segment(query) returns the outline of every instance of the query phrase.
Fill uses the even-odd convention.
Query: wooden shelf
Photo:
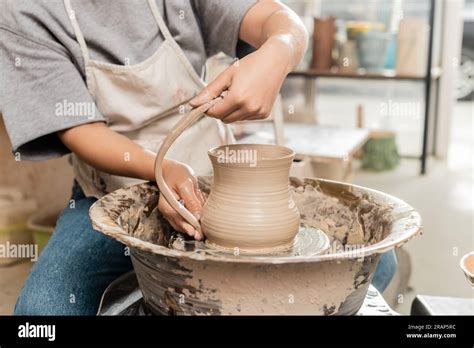
[[[291,77],[295,77],[316,78],[322,77],[329,78],[340,78],[363,79],[387,79],[402,80],[423,81],[426,79],[425,76],[410,75],[398,75],[392,70],[385,70],[381,72],[369,72],[363,69],[360,69],[356,72],[350,72],[338,71],[337,69],[327,70],[317,70],[310,69],[306,70],[300,70],[292,72],[287,76]],[[441,68],[433,68],[431,74],[432,79],[438,79],[441,75]]]

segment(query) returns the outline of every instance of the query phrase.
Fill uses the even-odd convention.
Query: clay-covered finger
[[[193,177],[192,182],[193,182],[194,190],[196,196],[199,200],[201,204],[201,208],[203,206],[205,202],[204,197],[200,189],[199,190],[199,185],[197,181],[196,177]]]
[[[194,228],[188,224],[186,224],[192,228],[182,228],[184,227],[182,223],[186,221],[182,218],[179,214],[163,197],[160,197],[158,208],[165,218],[176,231],[188,234],[192,237],[194,237],[196,232]]]
[[[181,222],[178,222],[179,229],[184,231],[186,233],[192,237],[194,237],[195,240],[200,240],[202,237],[198,231],[191,225],[183,220],[179,221]]]
[[[237,109],[222,119],[222,123],[223,122],[227,124],[232,123],[239,121],[249,120],[252,115],[245,110],[243,109]]]
[[[196,240],[200,240],[201,236],[197,230],[191,225],[184,220],[171,206],[169,207],[173,210],[171,211],[167,211],[167,215],[166,217],[168,221],[175,230],[186,234],[196,239]]]
[[[230,86],[231,82],[232,75],[232,71],[229,69],[227,69],[218,76],[212,81],[194,98],[189,102],[191,106],[196,107],[208,102],[217,97]]]
[[[233,93],[230,91],[228,95],[223,99],[210,108],[206,113],[208,116],[220,119],[223,119],[241,107]]]
[[[204,206],[205,202],[205,199],[203,193],[200,191],[202,190],[196,189],[196,194],[200,201],[202,206]]]
[[[170,213],[166,218],[171,225],[176,231],[187,234],[191,237],[196,238],[197,231],[190,225],[184,221],[182,217],[179,214],[175,213],[177,214]]]
[[[202,208],[202,204],[200,200],[197,196],[195,190],[195,186],[191,180],[186,181],[181,183],[177,188],[177,192],[180,197],[184,202],[184,206],[195,216],[198,221],[200,218]]]

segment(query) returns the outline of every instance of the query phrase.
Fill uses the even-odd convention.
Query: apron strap
[[[89,65],[90,58],[88,49],[87,45],[76,18],[75,12],[72,8],[70,0],[63,0],[67,13],[68,17],[70,20],[77,40],[80,46],[82,53],[85,65]],[[173,38],[168,28],[159,12],[156,4],[156,0],[148,0],[148,2],[154,17],[161,32],[165,39],[173,41]]]
[[[169,40],[174,41],[174,40],[171,34],[160,13],[156,4],[156,0],[148,0],[149,5],[154,16],[158,26],[161,32],[165,39]]]
[[[72,8],[70,0],[64,0],[64,4],[69,18],[73,27],[74,32],[77,40],[80,46],[82,53],[85,67],[88,65],[90,60],[88,48],[83,35],[80,29],[79,25],[77,21],[75,12]]]
[[[193,79],[201,88],[205,87],[205,83],[201,79],[196,73],[193,67],[179,45],[176,42],[171,34],[160,13],[156,4],[156,0],[148,0],[148,3],[154,16],[158,26],[164,38],[170,43],[172,47],[175,51],[182,63],[190,75]]]

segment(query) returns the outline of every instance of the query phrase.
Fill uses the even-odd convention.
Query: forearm
[[[275,59],[281,59],[286,69],[287,73],[294,69],[300,62],[306,50],[308,41],[308,34],[301,20],[291,9],[276,1],[260,0],[257,4],[252,7],[244,18],[242,22],[240,33],[240,37],[255,47],[262,49],[272,49],[275,53]]]
[[[82,125],[58,132],[58,136],[65,146],[73,152],[81,159],[88,164],[100,170],[110,174],[147,180],[154,180],[154,165],[155,155],[141,147],[126,137],[115,132],[110,129],[103,123],[93,123]]]

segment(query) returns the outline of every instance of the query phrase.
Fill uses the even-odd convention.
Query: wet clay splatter
[[[340,242],[342,245],[351,244],[366,245],[375,243],[383,239],[391,227],[391,218],[392,206],[387,203],[375,202],[373,198],[366,193],[354,191],[350,185],[341,190],[340,185],[336,190],[335,184],[330,183],[326,186],[319,185],[317,181],[310,179],[303,181],[293,179],[291,187],[293,192],[293,198],[300,212],[302,220],[309,221],[315,226],[324,231],[336,241]]]
[[[421,220],[413,208],[394,198],[375,191],[344,184],[314,179],[291,179],[292,196],[300,212],[302,221],[323,230],[332,241],[341,245],[363,244],[364,258],[349,258],[333,252],[315,256],[276,257],[272,256],[257,257],[226,255],[217,256],[193,249],[182,235],[174,231],[157,210],[158,190],[153,184],[143,184],[117,191],[102,198],[92,206],[90,213],[94,228],[131,247],[134,266],[147,305],[154,313],[176,315],[243,314],[315,314],[328,315],[356,313],[362,304],[379,258],[378,250],[384,251],[404,243],[421,231]],[[202,190],[208,194],[211,177],[203,177],[198,181]]]

